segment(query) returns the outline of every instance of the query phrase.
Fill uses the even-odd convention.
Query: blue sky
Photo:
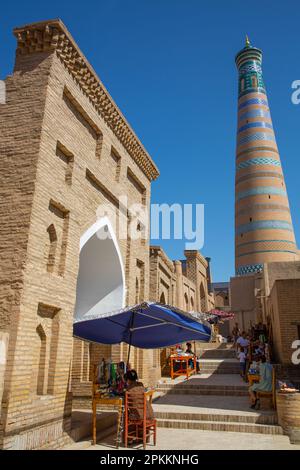
[[[201,253],[212,258],[212,272],[214,281],[224,281],[234,274],[234,180],[237,80],[234,56],[244,45],[245,33],[249,35],[252,44],[263,50],[263,69],[273,121],[287,185],[297,241],[300,242],[300,192],[299,188],[300,162],[300,107],[291,103],[291,83],[300,77],[299,45],[300,41],[298,2],[289,0],[282,2],[263,0],[256,4],[234,0],[208,2],[199,0],[136,0],[52,1],[43,3],[31,0],[1,4],[0,55],[0,79],[13,71],[15,40],[12,34],[13,27],[36,21],[60,17],[63,21],[140,138],[160,169],[161,175],[152,186],[152,203],[205,203],[205,243]],[[162,241],[162,245],[171,258],[183,258],[184,241]]]

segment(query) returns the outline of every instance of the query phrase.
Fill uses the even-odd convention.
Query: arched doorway
[[[74,318],[77,321],[88,315],[89,317],[100,313],[108,312],[122,308],[125,304],[125,279],[123,263],[121,255],[116,238],[107,216],[94,224],[84,233],[80,240],[80,249],[79,272],[77,280],[76,299]]]
[[[160,303],[165,304],[166,304],[166,301],[164,292],[162,292],[160,298]]]
[[[189,309],[189,303],[187,294],[185,292],[184,297],[184,307],[187,312]]]

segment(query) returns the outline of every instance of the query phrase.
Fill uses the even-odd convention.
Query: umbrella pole
[[[127,360],[127,368],[128,368],[130,357],[131,347],[131,343],[129,343],[128,353]]]
[[[127,364],[127,368],[128,368],[130,357],[131,347],[132,335],[132,331],[131,331],[133,327],[134,323],[135,316],[135,312],[134,311],[132,317],[131,321],[130,330],[131,328],[130,333],[129,346],[128,351]]]

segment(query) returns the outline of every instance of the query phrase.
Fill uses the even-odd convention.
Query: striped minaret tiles
[[[246,45],[237,55],[235,59],[239,74],[237,138],[236,151],[235,225],[235,262],[237,275],[259,272],[263,269],[263,263],[274,261],[290,261],[299,259],[297,250],[286,188],[267,98],[261,66],[262,62],[262,51],[251,46],[247,37]]]

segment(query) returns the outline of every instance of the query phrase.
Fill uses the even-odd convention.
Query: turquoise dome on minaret
[[[253,90],[260,90],[265,93],[265,87],[263,79],[261,64],[262,64],[262,51],[259,49],[251,46],[248,36],[246,36],[246,43],[244,48],[236,55],[235,60],[239,73],[239,97]]]

